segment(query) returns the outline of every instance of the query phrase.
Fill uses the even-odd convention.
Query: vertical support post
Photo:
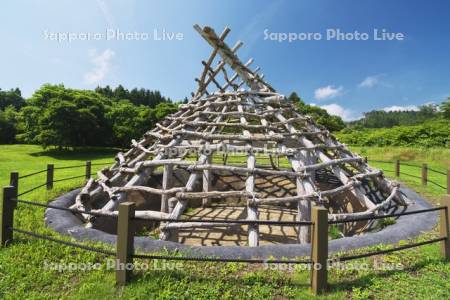
[[[312,209],[312,214],[313,230],[311,246],[311,259],[312,265],[311,272],[311,286],[312,292],[316,295],[325,291],[327,287],[327,270],[328,248],[328,211],[325,207],[314,206]]]
[[[447,172],[447,194],[450,195],[450,169],[448,169]]]
[[[279,154],[276,154],[276,156],[277,168],[280,168],[280,159]]]
[[[396,160],[395,165],[395,175],[396,177],[400,177],[400,160]]]
[[[54,171],[54,165],[52,164],[48,164],[47,167],[47,177],[46,186],[48,190],[53,189]]]
[[[368,163],[368,157],[366,155],[364,158],[364,162],[367,163]]]
[[[19,173],[17,172],[11,172],[10,175],[10,186],[13,186],[15,189],[15,196],[17,196],[19,189]],[[14,206],[15,209],[17,205],[17,204],[15,201]]]
[[[86,180],[89,180],[91,176],[92,170],[92,165],[91,161],[86,161],[85,176]]]
[[[440,236],[442,237],[446,237],[446,239],[440,242],[441,244],[441,253],[443,257],[447,260],[450,260],[450,221],[449,217],[450,211],[450,195],[447,195],[443,197],[441,205],[445,207],[445,209],[440,210]]]
[[[424,163],[422,166],[422,183],[423,185],[427,185],[428,177],[428,168],[427,164]]]
[[[202,179],[203,187],[203,192],[208,192],[210,191],[211,181],[211,170],[207,169],[206,169],[204,170],[203,171],[203,175]],[[209,204],[209,199],[207,198],[203,198],[202,201],[202,207],[207,207]],[[212,155],[211,155],[207,157],[207,161],[206,162],[207,164],[211,164],[212,159]]]
[[[14,186],[7,186],[3,187],[2,208],[1,228],[0,237],[0,247],[4,247],[7,243],[12,241],[13,237],[13,232],[11,228],[12,226],[13,228],[14,210],[15,204],[12,200],[18,197]]]
[[[119,210],[117,228],[117,241],[116,264],[116,285],[125,285],[129,280],[131,276],[132,272],[132,268],[129,268],[133,261],[132,256],[134,249],[134,235],[132,223],[132,219],[135,213],[135,202],[124,202],[119,205]]]
[[[173,165],[166,164],[168,165],[164,165],[163,175],[162,184],[162,189],[165,191],[173,186],[172,185],[173,169]],[[168,213],[169,211],[169,195],[164,193],[161,197],[161,212]]]

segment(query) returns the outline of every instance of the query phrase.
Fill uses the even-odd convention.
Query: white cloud
[[[336,88],[334,86],[330,85],[327,86],[323,87],[322,87],[315,90],[314,95],[315,99],[320,100],[329,99],[334,98],[342,94],[343,88],[344,87],[340,86]]]
[[[361,88],[371,88],[378,84],[379,82],[380,75],[372,75],[374,76],[369,76],[364,79],[358,86]]]
[[[353,111],[346,109],[339,105],[335,103],[319,106],[320,108],[324,109],[331,115],[333,115],[341,117],[344,121],[348,121],[356,119],[358,117],[355,117]]]
[[[419,111],[419,107],[415,105],[400,106],[394,105],[395,106],[386,107],[382,109],[387,112],[398,111]]]
[[[107,24],[109,28],[113,28],[117,26],[115,26],[114,17],[107,3],[103,0],[96,0],[96,2]]]
[[[110,70],[111,66],[111,60],[115,54],[111,49],[107,49],[101,53],[97,55],[97,51],[94,49],[90,51],[89,56],[91,57],[91,61],[94,66],[92,70],[86,73],[84,77],[86,84],[96,84],[103,80],[107,74]]]

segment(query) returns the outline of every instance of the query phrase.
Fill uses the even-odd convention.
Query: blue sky
[[[0,33],[2,40],[0,51],[0,89],[19,87],[27,97],[44,83],[63,83],[68,87],[87,89],[100,85],[123,85],[128,88],[141,87],[158,90],[173,99],[182,99],[195,89],[194,79],[201,71],[200,61],[207,58],[211,49],[192,28],[192,24],[209,25],[221,32],[226,25],[233,29],[226,40],[230,45],[241,39],[245,45],[237,52],[243,61],[254,56],[256,65],[260,66],[268,81],[280,92],[286,94],[295,91],[307,102],[321,106],[347,120],[359,117],[362,112],[378,109],[414,109],[419,105],[430,102],[441,103],[450,93],[450,1],[379,0],[355,1],[287,1],[166,1],[19,1],[1,1],[0,8]],[[46,33],[105,33],[108,28],[128,32],[149,32],[149,39],[128,41],[103,38],[60,42],[46,38]],[[268,33],[322,33],[322,40],[282,42],[265,38],[264,30]],[[327,29],[351,32],[369,33],[369,41],[326,40]],[[404,34],[404,40],[385,41],[373,41],[373,33],[375,29]],[[154,41],[153,36],[155,28],[160,36],[163,31],[183,34],[183,40]]]

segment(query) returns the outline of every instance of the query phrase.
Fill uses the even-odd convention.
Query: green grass
[[[76,299],[153,299],[204,299],[225,298],[284,299],[288,298],[307,299],[313,297],[309,291],[309,272],[305,270],[265,270],[263,266],[232,263],[222,264],[191,262],[178,262],[179,269],[170,270],[174,262],[167,262],[169,269],[154,269],[154,261],[147,262],[152,267],[148,270],[135,272],[132,282],[125,287],[115,287],[114,272],[106,269],[106,256],[16,234],[12,245],[0,250],[0,298],[13,299],[53,299],[57,298]],[[443,261],[439,253],[439,244],[433,244],[404,251],[348,262],[345,266],[361,264],[364,268],[358,270],[344,269],[332,269],[329,274],[329,293],[317,299],[445,299],[450,297],[450,264]],[[47,163],[54,163],[56,167],[82,164],[87,160],[104,163],[112,161],[114,150],[90,149],[79,153],[65,152],[45,152],[39,146],[15,145],[0,147],[0,184],[8,184],[10,170],[17,170],[24,174],[45,168]],[[414,162],[428,162],[436,168],[445,169],[448,165],[449,151],[439,149],[423,150],[391,148],[387,150],[366,148],[357,150],[374,159],[392,160],[397,155],[414,155]],[[62,238],[44,226],[42,208],[19,205],[15,213],[15,226]],[[56,195],[82,184],[83,180],[55,183],[55,189],[51,191],[41,189],[23,198],[45,202],[53,199]],[[59,271],[45,268],[45,263],[98,263],[99,269],[84,271]],[[411,181],[408,185],[426,195],[435,203],[439,202],[438,192]],[[84,168],[56,170],[55,179],[83,174]],[[35,178],[21,179],[21,191],[45,181],[45,175]],[[403,270],[382,270],[375,268],[382,264],[401,265]],[[419,241],[436,237],[436,230],[414,240]],[[387,248],[387,246],[376,246],[354,252]],[[108,249],[112,248],[105,245],[94,245]],[[138,265],[147,261],[137,260]]]
[[[445,173],[450,169],[450,149],[440,148],[419,148],[397,147],[350,147],[352,151],[357,153],[362,156],[367,156],[369,165],[384,171],[386,176],[392,179],[403,182],[417,191],[426,195],[440,196],[447,193],[446,189],[439,187],[429,182],[427,186],[422,186],[421,179],[421,167],[425,162],[429,168]],[[447,187],[447,176],[428,170],[428,179],[435,182],[444,187]],[[401,161],[400,166],[400,177],[395,177],[395,166],[393,162],[397,159]],[[393,161],[388,163],[381,163],[375,161]],[[405,163],[412,166],[407,166],[401,163]]]

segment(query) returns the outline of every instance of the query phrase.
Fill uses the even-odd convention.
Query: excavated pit
[[[188,245],[209,246],[228,246],[232,245],[243,246],[247,245],[248,232],[246,224],[239,226],[185,229],[178,229],[178,237],[174,237],[170,240]],[[206,220],[245,220],[247,216],[246,199],[232,198],[217,200],[212,199],[207,207],[202,207],[202,200],[190,200],[188,208],[180,219],[189,220],[197,219]],[[293,179],[287,177],[275,175],[271,176],[255,176],[255,193],[261,193],[266,197],[283,197],[296,195],[296,186]],[[259,225],[260,245],[277,244],[298,244],[298,226],[277,226]],[[286,221],[296,221],[298,213],[296,203],[287,203],[278,205],[260,206],[258,210],[259,220]],[[245,176],[224,171],[213,171],[211,185],[213,190],[220,191],[241,190],[245,189]],[[347,191],[334,196],[332,202],[325,198],[325,205],[331,213],[342,213],[364,211],[358,200],[351,192]],[[137,210],[150,210],[159,211],[161,206],[161,196],[153,194],[137,192],[130,192],[127,200],[135,202]],[[342,224],[338,229],[342,236],[350,236],[371,230],[376,226],[366,221]],[[157,238],[159,234],[159,222],[155,222],[140,220],[135,223],[138,235]],[[335,188],[341,185],[340,181],[330,172],[316,172],[315,180],[318,187],[325,189]],[[115,234],[117,225],[116,221],[109,218],[97,217],[93,223],[94,228],[108,233]],[[181,187],[185,185],[190,173],[182,168],[174,169],[173,178],[174,187]],[[156,172],[150,178],[146,185],[156,188],[161,188],[162,178],[162,172]],[[201,187],[199,183],[194,187],[194,191],[201,191]],[[375,199],[381,195],[374,194]],[[332,207],[329,203],[333,203]]]

